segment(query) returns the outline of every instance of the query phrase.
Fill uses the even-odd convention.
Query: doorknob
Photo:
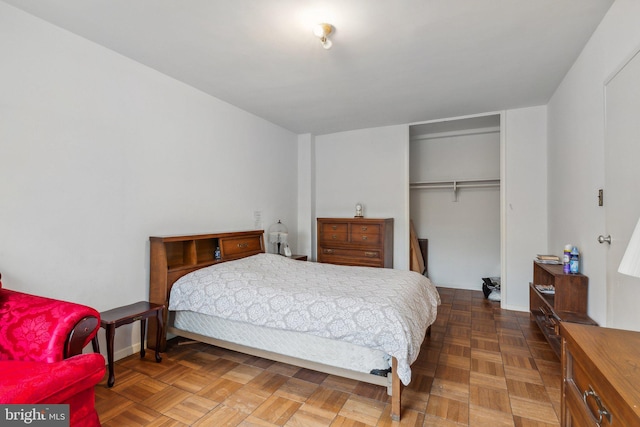
[[[605,243],[611,244],[611,237],[612,236],[608,235],[606,237],[602,235],[599,235],[597,240],[598,240],[599,244],[600,242],[601,244],[607,242]]]

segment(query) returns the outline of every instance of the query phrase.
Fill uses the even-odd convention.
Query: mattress
[[[174,284],[171,291],[169,309],[178,312],[189,311],[278,330],[297,332],[377,350],[396,358],[398,362],[398,376],[406,386],[411,378],[410,364],[416,359],[428,326],[433,323],[440,300],[437,291],[429,279],[415,272],[367,267],[356,267],[295,261],[275,254],[259,254],[238,260],[213,265],[185,275]]]
[[[390,366],[390,357],[382,351],[359,346],[347,342],[329,339],[299,332],[275,329],[216,317],[188,311],[180,311],[175,313],[173,326],[178,329],[217,339],[310,361],[369,374],[372,369],[387,370]]]

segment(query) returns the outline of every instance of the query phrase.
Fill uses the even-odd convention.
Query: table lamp
[[[287,244],[287,240],[288,232],[287,227],[283,225],[279,219],[277,223],[272,225],[269,229],[269,242],[273,244],[276,248],[276,253],[280,255],[281,245]]]

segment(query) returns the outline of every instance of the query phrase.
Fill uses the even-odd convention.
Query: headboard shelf
[[[196,269],[207,267],[211,265],[223,262],[225,262],[221,260],[213,260],[209,261],[206,261],[190,264],[177,265],[168,267],[167,270],[168,273],[178,273],[183,271],[187,271],[187,273]]]
[[[181,277],[195,270],[219,263],[258,254],[265,252],[263,230],[202,234],[196,235],[150,236],[150,270],[149,301],[154,303],[163,304],[168,308],[170,290],[173,284]],[[149,322],[148,344],[150,348],[155,348],[155,322]],[[165,350],[166,341],[164,336],[160,345],[161,352]],[[217,248],[221,249],[219,259],[214,256]],[[167,312],[165,308],[164,319],[165,327],[167,320]]]

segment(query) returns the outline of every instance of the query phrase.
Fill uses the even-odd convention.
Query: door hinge
[[[603,189],[599,189],[598,192],[598,206],[603,206]]]

